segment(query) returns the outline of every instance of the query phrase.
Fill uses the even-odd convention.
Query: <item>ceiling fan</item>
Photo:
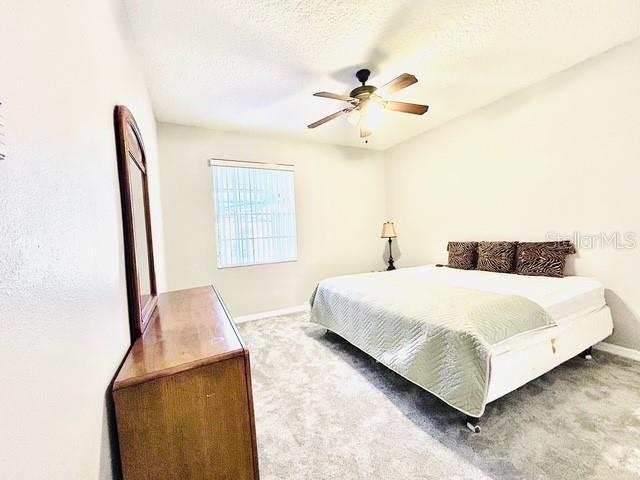
[[[417,82],[417,77],[406,72],[379,88],[372,85],[365,85],[371,73],[369,69],[362,69],[356,72],[356,77],[363,84],[351,91],[349,95],[343,95],[326,92],[318,92],[313,95],[348,102],[350,106],[308,125],[308,128],[313,129],[329,121],[347,114],[349,122],[359,126],[361,139],[367,137],[373,133],[372,128],[382,110],[388,110],[419,115],[425,114],[429,107],[424,105],[386,100],[382,97],[390,95]]]

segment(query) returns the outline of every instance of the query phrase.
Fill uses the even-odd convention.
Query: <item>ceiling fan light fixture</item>
[[[362,124],[366,126],[367,130],[374,131],[379,127],[383,112],[384,108],[382,102],[377,101],[370,99],[362,106],[361,119]]]

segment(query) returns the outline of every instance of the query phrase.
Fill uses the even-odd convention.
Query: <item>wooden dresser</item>
[[[215,289],[211,286],[160,294],[156,312],[143,336],[136,341],[126,358],[113,387],[122,468],[125,480],[189,480],[194,479],[246,480],[259,478],[253,410],[249,356],[234,324]]]

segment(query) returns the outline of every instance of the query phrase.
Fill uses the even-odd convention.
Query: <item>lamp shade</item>
[[[381,234],[381,238],[396,238],[397,236],[393,222],[385,222],[383,225],[382,233]]]

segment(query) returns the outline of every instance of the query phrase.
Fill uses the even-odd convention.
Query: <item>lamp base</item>
[[[392,246],[392,238],[390,238],[388,239],[389,247],[389,255],[387,271],[395,270],[396,268],[394,265],[394,260],[392,256],[391,250]]]

